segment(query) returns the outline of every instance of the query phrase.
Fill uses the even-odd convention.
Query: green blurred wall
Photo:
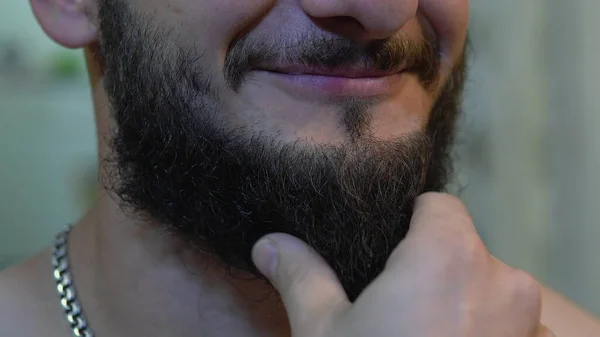
[[[37,24],[29,8],[29,1],[0,1],[0,268],[33,253],[49,243],[54,233],[65,224],[76,220],[89,202],[95,187],[95,133],[90,95],[84,73],[81,52],[62,49],[48,39]]]

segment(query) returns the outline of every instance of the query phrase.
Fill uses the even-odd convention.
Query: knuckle
[[[533,276],[522,270],[514,269],[511,274],[512,292],[515,299],[523,303],[527,309],[538,311],[541,310],[542,291],[541,286]]]
[[[474,271],[484,267],[489,259],[489,255],[483,244],[480,240],[473,238],[463,238],[460,240],[456,240],[451,246],[445,254],[445,258],[441,261],[444,261],[449,269],[463,272],[470,271]]]
[[[489,262],[489,256],[482,243],[476,240],[465,240],[461,241],[455,241],[452,243],[446,243],[443,250],[438,252],[437,256],[433,257],[428,265],[428,267],[433,274],[445,278],[453,278],[457,277],[461,278],[466,276],[483,272],[487,269]]]
[[[477,237],[469,237],[463,240],[463,247],[461,251],[461,261],[465,264],[475,266],[484,265],[489,259],[489,254],[486,248],[481,240]]]
[[[479,265],[488,260],[489,254],[485,246],[476,233],[462,230],[461,228],[456,227],[446,231],[441,239],[443,241],[442,248],[443,254],[447,256],[453,263],[465,266],[470,266]]]

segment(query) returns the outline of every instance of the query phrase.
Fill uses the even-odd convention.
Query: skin
[[[147,336],[212,335],[263,336],[346,336],[357,327],[379,326],[378,336],[390,336],[402,329],[407,336],[439,336],[423,327],[433,326],[450,335],[480,335],[491,327],[512,324],[517,328],[512,336],[540,336],[547,332],[540,328],[539,320],[559,336],[587,337],[600,334],[600,325],[597,320],[550,290],[542,288],[523,272],[517,271],[492,258],[482,244],[468,246],[460,243],[479,242],[468,213],[459,201],[446,195],[427,195],[420,199],[420,212],[413,217],[411,239],[400,245],[382,276],[361,300],[350,309],[326,265],[292,237],[271,235],[278,248],[279,263],[272,268],[258,245],[254,252],[255,263],[282,294],[283,304],[274,296],[266,296],[270,288],[260,281],[222,281],[223,270],[206,260],[201,274],[189,271],[193,253],[183,251],[173,254],[171,240],[124,213],[107,191],[101,190],[95,203],[73,229],[70,242],[71,261],[80,300],[97,336],[143,335]],[[467,0],[280,0],[132,0],[133,7],[143,13],[153,13],[159,22],[177,32],[174,38],[182,45],[208,46],[205,63],[212,74],[219,74],[228,44],[242,31],[251,27],[256,36],[269,36],[285,25],[300,29],[317,25],[362,41],[386,38],[397,34],[416,39],[426,35],[435,35],[442,58],[439,87],[426,91],[414,77],[406,76],[390,97],[372,107],[374,135],[381,140],[423,129],[440,87],[461,55],[466,38],[468,15]],[[345,136],[339,129],[334,104],[305,95],[292,95],[280,89],[278,84],[258,72],[250,83],[237,92],[223,90],[224,101],[223,116],[229,123],[242,125],[257,122],[284,141],[303,139],[323,143],[340,142]],[[50,250],[46,250],[0,274],[0,336],[66,336],[70,333],[57,300],[50,269]],[[98,35],[94,0],[32,0],[33,10],[46,33],[57,42],[70,48],[85,48],[97,121],[99,155],[102,159],[111,153],[106,141],[111,123],[107,96],[103,88],[103,65],[94,55]],[[479,314],[441,322],[432,311],[444,299],[451,299],[451,307],[474,307]],[[450,284],[465,292],[451,292],[432,299],[422,296],[385,298],[390,289],[411,293],[411,282],[423,288],[423,293]],[[419,256],[426,253],[414,247],[434,247],[438,241],[449,244],[431,252],[430,261],[413,272],[398,276],[398,269],[411,265],[410,259],[396,256]],[[442,281],[423,284],[417,282],[419,274],[446,270]],[[393,317],[380,321],[386,312],[402,312],[406,318],[405,324],[395,321]],[[479,282],[465,282],[458,270],[473,275],[488,275]],[[490,301],[505,298],[507,294],[516,299],[493,306]],[[471,291],[479,296],[454,296]],[[244,109],[249,103],[258,109]],[[449,261],[445,256],[462,257]]]

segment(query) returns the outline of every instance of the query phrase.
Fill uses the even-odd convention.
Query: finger
[[[463,202],[459,199],[449,194],[429,192],[423,194],[416,198],[409,231],[407,235],[408,237],[412,236],[429,235],[430,232],[444,230],[449,230],[454,231],[458,229],[472,232],[476,231],[471,216]]]
[[[541,319],[542,307],[542,286],[532,275],[523,270],[512,267],[506,264],[502,261],[490,255],[493,265],[492,267],[495,272],[495,276],[493,276],[494,287],[496,295],[505,303],[513,303],[513,313],[522,317],[532,317],[533,321],[537,322]]]
[[[287,311],[293,331],[297,333],[299,329],[318,326],[317,322],[322,322],[336,313],[350,305],[342,286],[334,272],[321,257],[302,241],[292,236],[278,233],[268,235],[257,242],[252,252],[253,260],[257,267],[271,282],[280,294]]]
[[[556,336],[550,329],[543,325],[540,325],[540,327],[538,333],[535,337],[556,337]]]
[[[419,259],[434,260],[445,258],[449,260],[466,258],[467,259],[474,258],[473,254],[480,254],[482,258],[486,256],[487,250],[478,235],[469,212],[460,200],[450,195],[441,193],[425,193],[416,199],[409,230],[404,240],[393,252],[388,260],[388,266],[399,265],[407,258],[418,261]]]

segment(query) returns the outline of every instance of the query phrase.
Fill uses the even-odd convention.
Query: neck
[[[151,337],[194,335],[212,336],[289,336],[289,328],[285,311],[273,289],[263,281],[240,277],[234,277],[205,255],[178,242],[155,225],[147,224],[127,216],[107,194],[103,193],[87,214],[73,230],[70,237],[70,256],[74,281],[78,295],[91,328],[100,336],[117,336],[140,335]]]
[[[106,191],[101,190],[96,201],[84,218],[73,229],[70,235],[70,257],[74,281],[81,304],[90,326],[98,336],[138,336],[154,337],[194,335],[207,336],[290,336],[289,325],[285,311],[276,294],[265,282],[242,277],[234,277],[197,249],[192,249],[161,231],[160,226],[146,223],[127,215]],[[109,137],[110,124],[109,101],[103,88],[103,74],[97,46],[86,48],[86,54],[97,121],[99,162],[108,156],[110,150],[106,141]]]

